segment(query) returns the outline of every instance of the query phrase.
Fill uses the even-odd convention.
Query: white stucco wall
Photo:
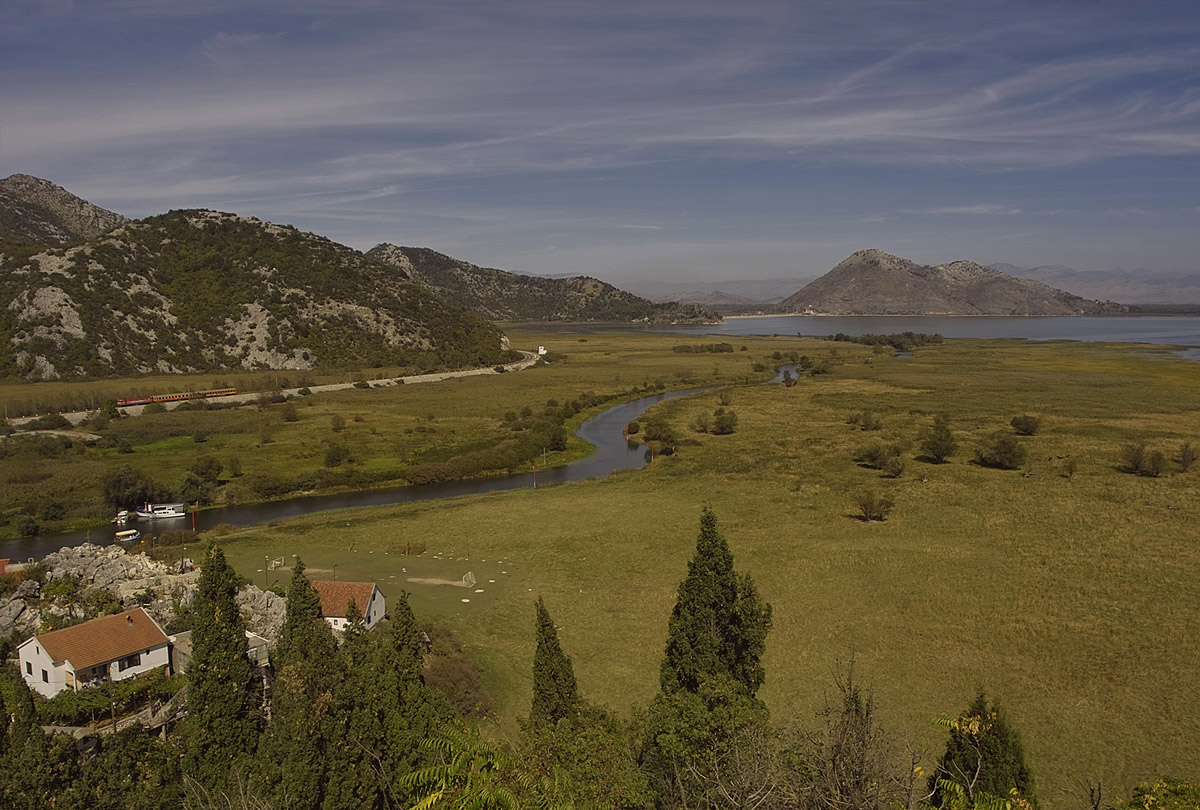
[[[22,676],[31,689],[48,698],[53,696],[67,688],[66,679],[69,667],[64,663],[57,667],[36,638],[32,637],[18,647],[19,668]]]

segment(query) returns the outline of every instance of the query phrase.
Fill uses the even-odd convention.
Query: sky
[[[50,180],[90,201],[134,218],[199,206],[290,224],[363,250],[381,242],[429,247],[477,264],[530,273],[584,273],[610,280],[698,281],[816,276],[860,248],[878,248],[925,264],[967,260],[1099,270],[1144,268],[1175,273],[1200,273],[1200,2],[1006,2],[637,0],[467,1],[4,0],[0,22],[0,176],[22,172]]]

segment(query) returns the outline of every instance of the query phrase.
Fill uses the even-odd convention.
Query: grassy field
[[[1075,808],[1081,782],[1100,779],[1120,796],[1134,783],[1161,775],[1200,780],[1200,723],[1193,705],[1200,682],[1200,468],[1146,479],[1117,470],[1121,445],[1141,440],[1173,457],[1184,440],[1200,445],[1200,366],[1143,346],[955,340],[899,358],[861,346],[787,338],[735,339],[749,349],[721,355],[672,353],[679,336],[523,334],[513,344],[544,343],[569,355],[566,362],[526,372],[420,387],[347,392],[303,409],[301,424],[323,426],[334,411],[364,415],[346,429],[377,430],[393,441],[425,414],[466,433],[507,410],[585,391],[616,391],[660,377],[668,387],[721,380],[739,418],[738,432],[720,437],[688,428],[718,406],[718,390],[660,406],[685,441],[676,455],[603,480],[410,505],[325,514],[239,533],[224,541],[237,570],[257,583],[287,576],[286,569],[264,573],[264,560],[300,554],[316,578],[374,579],[389,596],[410,590],[417,615],[447,623],[479,663],[508,729],[529,707],[535,597],[545,596],[586,696],[623,712],[652,698],[674,592],[693,550],[701,505],[714,507],[740,569],[749,570],[775,611],[763,694],[778,722],[811,721],[840,662],[856,659],[858,673],[872,683],[887,719],[933,760],[945,739],[932,717],[964,708],[979,686],[1001,701],[1024,738],[1045,806]],[[1022,438],[1031,459],[1021,470],[994,470],[970,463],[976,444],[1023,412],[1043,417],[1038,435]],[[793,350],[834,360],[831,374],[802,378],[795,387],[764,384],[750,365]],[[918,461],[920,438],[938,413],[948,414],[959,448],[946,465]],[[853,463],[857,448],[876,440],[900,443],[907,469],[895,480]],[[867,523],[856,518],[855,495],[870,488],[895,500],[889,520]],[[867,409],[881,418],[880,431],[861,431],[849,418]],[[429,551],[419,558],[397,553],[408,540],[422,540]],[[476,577],[474,588],[428,581],[459,582],[468,570]]]
[[[962,709],[981,685],[1001,701],[1024,736],[1045,804],[1070,808],[1081,780],[1102,779],[1122,793],[1134,782],[1163,774],[1200,779],[1200,724],[1191,705],[1200,688],[1200,563],[1198,471],[1143,479],[1115,470],[1120,445],[1140,439],[1173,454],[1182,440],[1199,440],[1200,374],[1195,364],[1128,346],[996,342],[956,342],[921,349],[907,360],[840,345],[835,371],[794,386],[754,385],[731,389],[740,429],[729,437],[691,433],[686,426],[717,405],[717,392],[666,405],[671,419],[693,442],[650,468],[593,482],[317,517],[251,532],[227,547],[240,571],[260,578],[263,557],[301,554],[317,575],[376,579],[390,595],[409,589],[417,613],[449,623],[478,661],[507,721],[528,709],[532,652],[532,599],[545,596],[587,696],[623,712],[653,696],[669,611],[694,543],[701,504],[714,506],[740,567],[750,571],[775,609],[764,694],[777,720],[811,720],[837,665],[854,657],[895,726],[933,758],[944,740],[932,717]],[[1024,440],[1032,461],[1021,471],[990,470],[967,462],[976,443],[1020,412],[1042,415],[1042,431]],[[851,461],[856,448],[877,436],[905,444],[906,472],[892,481]],[[939,411],[950,415],[960,449],[947,465],[916,462],[918,438]],[[870,487],[894,497],[896,509],[883,524],[856,519],[854,494]],[[846,420],[865,408],[883,417],[879,433],[860,431]],[[410,578],[459,580],[469,569],[477,578],[475,589],[410,582]],[[420,538],[430,550],[420,559],[393,553],[404,538]],[[813,351],[813,344],[779,338],[767,347]],[[1076,460],[1073,480],[1063,474],[1068,457]]]
[[[606,398],[641,386],[671,388],[768,376],[754,371],[748,358],[766,345],[764,338],[748,340],[747,351],[722,354],[680,354],[670,350],[680,337],[644,338],[626,335],[550,337],[513,332],[513,346],[533,348],[544,343],[554,352],[554,362],[518,373],[460,378],[435,383],[346,390],[299,398],[292,403],[202,411],[177,411],[113,420],[102,426],[82,428],[103,437],[95,446],[57,447],[54,442],[13,441],[0,447],[0,540],[16,536],[18,514],[35,516],[48,531],[106,521],[112,510],[101,502],[102,483],[118,466],[128,464],[167,489],[175,488],[186,469],[202,456],[211,456],[224,466],[220,485],[212,492],[214,502],[249,502],[270,497],[260,480],[310,478],[303,491],[328,489],[319,476],[326,473],[326,454],[334,444],[343,447],[352,460],[333,471],[354,476],[354,487],[403,481],[411,466],[442,462],[498,445],[513,435],[508,417],[542,413],[551,401],[560,407],[589,392]],[[166,381],[155,378],[70,385],[55,383],[0,386],[0,399],[21,396],[32,401],[89,395],[99,401],[120,392],[173,389]],[[191,377],[173,381],[174,390],[235,385],[242,391],[256,384],[268,390],[278,384],[297,384],[296,376],[248,375],[244,378]],[[564,451],[548,454],[548,464],[564,463],[589,451],[581,441],[570,440]],[[47,501],[60,505],[65,513],[61,520],[44,519]],[[568,436],[594,407],[567,420]]]

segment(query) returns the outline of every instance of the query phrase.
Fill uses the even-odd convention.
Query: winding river
[[[628,442],[623,431],[627,423],[658,403],[706,390],[711,387],[699,387],[655,394],[612,407],[583,422],[575,435],[595,446],[595,453],[564,465],[539,471],[416,486],[403,486],[291,498],[277,501],[206,509],[182,518],[138,522],[130,525],[146,532],[191,528],[193,519],[197,531],[204,531],[221,524],[246,527],[328,510],[405,503],[556,484],[605,476],[620,470],[641,468],[647,464],[649,452],[643,445]],[[14,562],[40,558],[64,546],[74,546],[88,542],[104,545],[114,542],[115,528],[102,527],[82,532],[50,534],[0,543],[0,556],[11,558]]]

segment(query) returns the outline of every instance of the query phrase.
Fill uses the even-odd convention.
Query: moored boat
[[[142,507],[135,510],[138,517],[144,519],[177,518],[186,517],[185,504],[181,503],[173,503],[155,504],[147,503]]]

